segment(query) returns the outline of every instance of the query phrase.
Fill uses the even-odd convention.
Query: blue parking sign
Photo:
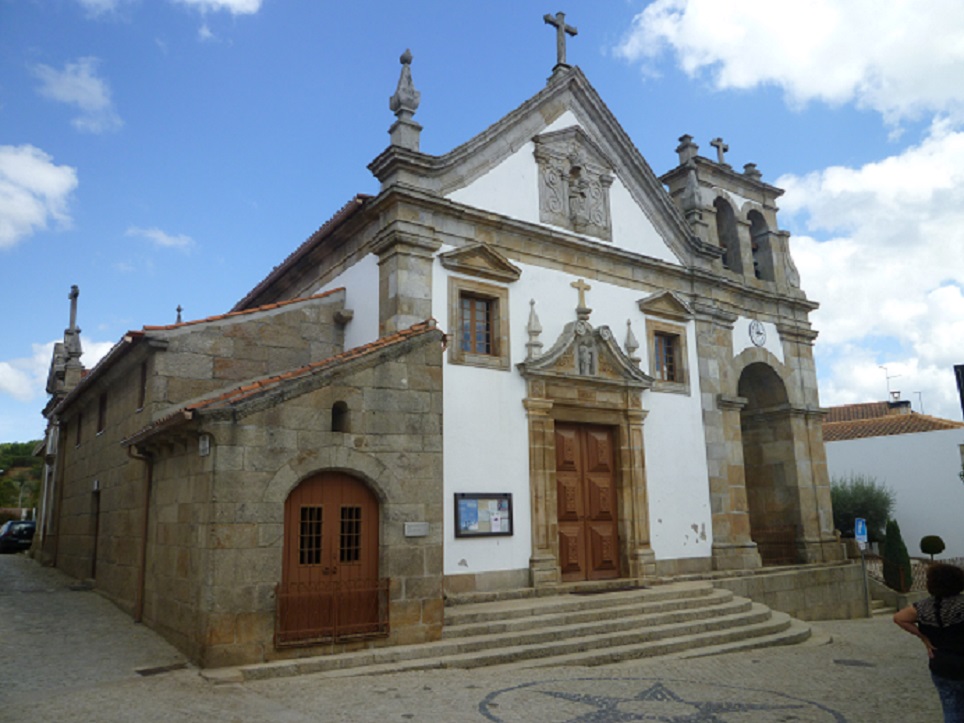
[[[868,540],[866,522],[865,518],[855,518],[854,530],[856,539],[858,543],[866,544]]]

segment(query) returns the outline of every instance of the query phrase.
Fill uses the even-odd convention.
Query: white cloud
[[[900,374],[900,383],[890,385],[916,404],[915,392],[921,391],[925,411],[958,420],[961,414],[951,367],[964,361],[964,131],[951,130],[946,122],[937,121],[921,143],[885,159],[856,168],[833,167],[801,177],[787,175],[775,182],[788,190],[783,200],[784,225],[790,216],[810,235],[796,235],[790,240],[805,290],[822,305],[811,319],[821,334],[816,347],[826,379],[821,378],[822,401],[826,404],[883,399],[887,390],[884,372],[877,367],[886,363],[890,374]]]
[[[959,0],[931,0],[924,10],[918,3],[869,0],[811,0],[807,2],[774,2],[770,0],[656,0],[635,17],[632,27],[616,50],[618,55],[646,66],[669,50],[675,54],[679,64],[691,77],[707,73],[719,89],[745,89],[774,84],[784,89],[790,103],[800,104],[815,100],[835,104],[852,102],[879,112],[891,123],[935,111],[964,116],[964,85],[959,80],[964,74],[964,19]]]
[[[156,227],[150,228],[129,227],[124,235],[145,238],[152,242],[157,246],[165,248],[176,248],[186,250],[190,248],[195,244],[191,237],[184,235],[172,235],[167,233]]]
[[[68,204],[71,195],[78,185],[77,172],[73,167],[54,164],[51,156],[31,145],[16,146],[0,146],[0,249],[13,246],[36,231],[47,228],[51,221],[61,226],[68,226],[71,221],[68,211]]]
[[[0,396],[8,396],[19,402],[37,401],[39,414],[42,399],[46,398],[46,385],[54,344],[52,341],[44,343],[32,343],[32,352],[30,356],[0,361]],[[86,368],[91,368],[113,347],[115,343],[82,340],[84,351],[81,360]]]
[[[203,12],[224,10],[234,15],[244,15],[257,13],[260,9],[263,0],[174,0],[178,3],[198,9]]]
[[[123,5],[132,2],[132,0],[78,0],[79,4],[86,10],[88,15],[92,17],[98,17],[114,13]]]
[[[67,63],[62,72],[43,64],[34,67],[34,73],[42,82],[38,92],[49,99],[75,106],[80,110],[81,114],[72,120],[72,125],[80,131],[96,133],[118,130],[124,124],[113,107],[110,88],[107,83],[97,75],[98,58],[84,56],[73,63]]]

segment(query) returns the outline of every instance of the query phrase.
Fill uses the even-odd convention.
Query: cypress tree
[[[912,582],[912,570],[908,552],[901,535],[899,526],[896,520],[888,520],[886,527],[886,532],[882,554],[884,582],[890,588],[899,592],[909,592]]]

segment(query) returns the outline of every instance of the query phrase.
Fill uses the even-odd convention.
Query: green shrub
[[[936,535],[929,535],[922,538],[920,542],[920,549],[922,553],[930,555],[932,561],[935,554],[939,554],[945,550],[945,544],[941,537]]]
[[[886,533],[882,552],[884,581],[887,586],[898,592],[909,592],[912,582],[912,571],[909,555],[901,535],[899,526],[896,520],[888,520],[886,527]]]
[[[844,537],[854,537],[854,518],[864,518],[867,523],[868,539],[872,542],[881,542],[885,535],[885,527],[894,507],[896,499],[895,493],[883,484],[879,484],[874,477],[860,474],[852,474],[848,477],[831,479],[831,497],[834,525]]]

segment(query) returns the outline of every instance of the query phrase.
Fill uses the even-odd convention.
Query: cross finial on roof
[[[556,38],[557,60],[554,70],[569,67],[566,61],[566,34],[573,36],[578,34],[577,28],[566,24],[564,12],[557,12],[554,17],[548,14],[544,15],[544,22],[556,28]]]
[[[76,285],[72,285],[68,297],[70,304],[69,329],[71,331],[76,331],[77,307],[77,302],[79,295],[79,287]]]
[[[718,163],[725,166],[725,153],[729,151],[729,147],[720,136],[711,141],[710,145],[717,149]]]
[[[585,292],[593,288],[582,279],[580,279],[570,284],[571,287],[577,289],[579,293],[578,306],[579,309],[585,309],[586,308]]]
[[[176,309],[177,315],[176,319],[176,323],[178,324],[182,323],[182,313],[183,309],[181,305],[179,304]]]

